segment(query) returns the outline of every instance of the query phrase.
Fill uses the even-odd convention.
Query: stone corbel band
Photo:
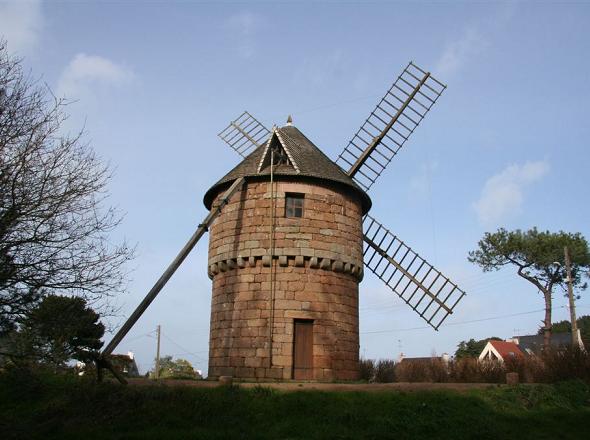
[[[273,260],[281,267],[293,266],[294,267],[306,267],[314,269],[329,270],[339,273],[345,273],[351,275],[360,281],[363,279],[364,272],[362,263],[354,262],[346,262],[338,259],[323,257],[296,255],[274,255]],[[208,269],[208,275],[211,280],[215,275],[236,269],[251,267],[255,267],[260,264],[264,267],[270,267],[271,255],[257,255],[255,256],[238,256],[234,258],[229,258],[210,263]]]

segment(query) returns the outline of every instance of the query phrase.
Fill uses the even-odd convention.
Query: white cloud
[[[135,77],[134,73],[129,69],[123,66],[119,65],[108,59],[98,56],[81,53],[76,55],[63,71],[58,82],[57,91],[57,95],[61,97],[64,96],[70,99],[77,99],[91,91],[94,87],[108,85],[122,85],[133,81]]]
[[[447,76],[459,70],[474,57],[480,53],[486,48],[488,44],[479,31],[472,27],[465,30],[459,39],[451,42],[446,45],[439,60],[435,71],[441,76]]]
[[[236,47],[238,56],[245,59],[251,58],[256,53],[255,35],[264,22],[260,16],[249,12],[242,12],[231,16],[224,22],[224,28],[237,40]]]
[[[0,37],[7,40],[9,52],[26,52],[34,48],[38,41],[43,22],[42,17],[40,0],[31,0],[23,1],[16,0],[0,2]]]
[[[513,19],[516,7],[518,6],[513,3],[508,2],[497,7],[494,12],[459,30],[460,32],[456,38],[446,42],[440,57],[437,63],[435,71],[442,76],[448,76],[457,72],[464,68],[468,64],[474,62],[476,58],[486,51],[497,37],[506,31],[506,25]]]
[[[521,166],[513,164],[508,166],[501,172],[493,176],[486,181],[479,200],[473,205],[478,215],[480,222],[487,225],[496,224],[503,219],[509,216],[520,212],[524,199],[524,191],[527,186],[539,180],[549,172],[549,164],[545,161],[537,161],[535,162],[528,162]]]

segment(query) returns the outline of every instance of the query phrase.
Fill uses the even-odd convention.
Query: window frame
[[[305,209],[305,193],[287,192],[285,195],[285,205],[284,218],[303,218]],[[296,216],[297,210],[300,210],[301,214]],[[290,202],[300,202],[301,203],[290,204]],[[289,214],[291,209],[291,216]]]

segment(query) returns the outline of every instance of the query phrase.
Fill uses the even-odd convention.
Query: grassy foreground
[[[590,420],[590,387],[582,382],[570,382],[552,385],[509,387],[494,387],[462,393],[447,391],[405,392],[326,392],[314,391],[280,392],[261,387],[246,390],[233,387],[205,388],[153,386],[123,387],[113,383],[98,384],[69,377],[43,377],[27,375],[1,374],[0,379],[0,438],[119,439],[211,439],[244,438],[276,439],[445,438],[510,438],[529,439],[583,438],[587,433]]]

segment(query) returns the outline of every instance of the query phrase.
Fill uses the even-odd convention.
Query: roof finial
[[[286,126],[292,126],[292,116],[290,115],[288,115]]]

